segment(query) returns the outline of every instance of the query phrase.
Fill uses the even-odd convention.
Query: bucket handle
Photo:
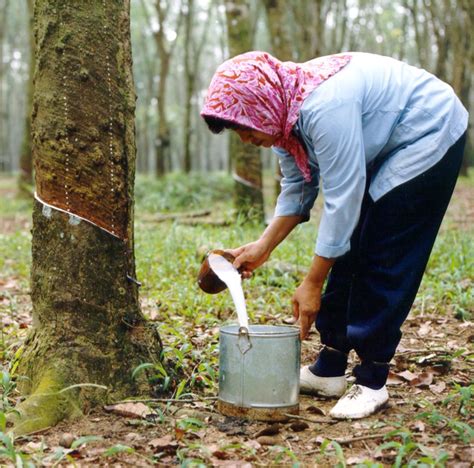
[[[239,328],[238,333],[238,345],[237,345],[242,355],[243,354],[244,355],[251,349],[252,345],[250,342],[248,328],[242,326],[242,327]]]

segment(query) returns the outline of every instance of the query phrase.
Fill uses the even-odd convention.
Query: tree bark
[[[3,51],[3,44],[6,33],[6,27],[8,15],[9,0],[0,0],[0,170],[7,170],[11,169],[7,165],[5,160],[7,148],[7,134],[6,130],[7,126],[7,108],[4,97],[4,73],[5,69]]]
[[[36,200],[33,213],[31,286],[34,328],[25,343],[18,364],[19,388],[28,398],[18,407],[19,415],[13,415],[15,433],[27,433],[55,424],[62,419],[79,415],[83,410],[148,389],[145,379],[136,381],[131,378],[132,370],[141,363],[157,361],[161,347],[158,333],[146,323],[139,307],[133,244],[133,186],[135,163],[134,101],[130,36],[129,0],[110,2],[103,0],[36,0],[34,13],[37,50],[32,127],[36,182],[40,196],[46,197],[53,192],[51,205],[71,211],[76,207],[75,196],[82,200],[82,216],[98,211],[96,218],[106,217],[113,212],[115,235]],[[101,190],[104,185],[111,196]]]
[[[212,0],[210,3],[206,21],[202,29],[200,36],[196,38],[196,23],[195,19],[196,13],[196,5],[194,0],[187,0],[186,4],[185,23],[184,69],[185,73],[185,110],[183,130],[184,132],[183,146],[184,158],[184,172],[189,173],[192,169],[192,158],[193,154],[191,150],[192,135],[193,131],[192,118],[194,114],[193,109],[193,99],[196,89],[197,78],[200,66],[202,53],[207,40],[208,33],[213,16],[214,5]]]
[[[292,47],[293,43],[289,32],[288,7],[286,0],[265,0],[264,2],[267,18],[268,27],[270,34],[270,40],[273,54],[280,60],[285,61],[293,60],[293,51]],[[281,182],[282,176],[279,164],[275,165],[275,177],[274,188],[275,200],[281,191]]]
[[[288,5],[286,0],[264,0],[264,4],[266,12],[268,27],[270,34],[270,39],[272,50],[276,57],[282,61],[288,61],[293,60],[293,43],[289,29],[290,27],[288,19]]]
[[[457,8],[453,13],[454,19],[453,24],[451,29],[452,37],[451,43],[455,45],[453,52],[452,79],[452,86],[468,111],[471,109],[471,101],[470,97],[473,78],[472,79],[474,64],[474,13],[470,0],[462,0],[458,2]],[[474,151],[470,132],[468,132],[467,144],[461,169],[461,174],[468,176],[468,170],[470,159]]]
[[[243,220],[253,219],[258,222],[264,222],[262,167],[259,147],[243,145],[235,132],[231,132],[229,142],[229,150],[235,183],[234,202],[238,216]],[[250,5],[248,0],[236,0],[226,3],[226,15],[230,55],[234,56],[252,49],[252,41],[250,11]]]
[[[159,28],[154,35],[159,57],[159,79],[157,93],[158,124],[155,141],[156,165],[156,173],[157,177],[162,177],[166,172],[166,166],[171,167],[171,134],[166,111],[166,103],[167,83],[169,75],[172,55],[176,42],[170,44],[166,37],[166,20],[170,12],[170,3],[164,8],[159,0],[155,0],[155,8],[157,16]],[[179,12],[176,27],[177,32],[179,31],[182,17],[181,1],[178,6]],[[145,5],[144,10],[147,11]]]
[[[424,26],[423,31],[421,31],[419,21],[419,9],[418,0],[411,0],[412,3],[409,6],[412,18],[415,35],[415,40],[417,48],[418,56],[419,63],[422,68],[429,69],[429,62],[428,51],[426,41],[426,34],[423,33],[427,30],[427,17],[425,14],[425,20],[423,26]]]
[[[35,47],[33,27],[33,16],[34,0],[27,0],[29,20],[29,44],[30,48],[29,75],[27,89],[25,125],[20,157],[20,172],[18,180],[19,195],[30,198],[32,195],[33,173],[33,166],[31,146],[31,117],[33,98],[33,78],[35,66]]]

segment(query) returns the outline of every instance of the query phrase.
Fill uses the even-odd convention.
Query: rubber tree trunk
[[[229,152],[235,181],[234,202],[238,216],[242,220],[250,219],[260,222],[264,221],[262,166],[259,148],[251,145],[243,145],[235,132],[231,132],[229,142]],[[250,10],[250,2],[246,0],[234,0],[226,3],[226,14],[230,56],[234,56],[252,49],[252,41]]]
[[[3,44],[7,33],[6,29],[9,11],[9,0],[0,0],[0,171],[7,171],[11,170],[7,162],[7,154],[8,140],[6,130],[8,126],[7,99],[6,101],[5,90],[7,87],[5,82],[6,80],[6,65],[4,62],[4,52]]]
[[[32,121],[33,151],[38,197],[46,198],[63,212],[35,200],[33,216],[31,288],[34,328],[24,344],[17,371],[19,388],[27,398],[18,408],[20,415],[14,418],[15,433],[26,433],[55,424],[62,419],[78,415],[94,406],[148,390],[146,380],[131,380],[132,370],[141,363],[157,360],[161,349],[159,335],[146,322],[140,310],[135,272],[133,242],[133,185],[136,153],[134,124],[135,94],[133,89],[130,33],[129,0],[114,2],[103,0],[36,0],[34,16],[37,53]],[[79,211],[83,218],[92,219],[115,230],[115,235],[68,213]]]
[[[31,146],[31,117],[33,97],[33,76],[35,65],[35,59],[33,23],[33,6],[34,0],[27,0],[29,20],[29,40],[30,50],[29,75],[27,88],[26,111],[24,131],[20,157],[20,172],[18,180],[18,188],[20,196],[32,197],[31,189],[33,182],[33,166]]]
[[[159,82],[157,92],[157,99],[158,121],[155,140],[156,168],[156,176],[160,178],[166,174],[166,166],[171,167],[171,136],[166,107],[166,101],[167,85],[170,69],[171,53],[165,49],[164,38],[165,33],[160,29],[155,35],[156,40],[160,57],[160,67]]]
[[[157,102],[158,122],[154,141],[156,160],[155,172],[157,177],[160,178],[164,176],[167,170],[171,170],[171,132],[168,119],[166,103],[167,91],[167,86],[170,70],[170,65],[173,51],[175,46],[167,39],[166,34],[169,27],[164,20],[169,14],[173,6],[171,2],[161,4],[160,0],[154,0],[154,6],[158,23],[158,29],[154,32],[154,36],[159,58],[159,79],[157,91]],[[146,2],[142,0],[142,8],[147,18],[149,24],[153,29],[152,20],[147,8]],[[176,31],[179,30],[180,20],[182,13],[180,11],[176,25]]]
[[[187,0],[185,4],[185,13],[184,17],[185,33],[184,58],[185,86],[185,98],[183,130],[183,151],[184,173],[190,173],[192,169],[192,158],[191,145],[192,127],[191,123],[192,105],[192,100],[194,91],[195,71],[192,62],[194,61],[192,44],[193,38],[195,5],[194,0]]]
[[[287,4],[287,0],[264,0],[264,4],[267,17],[267,22],[270,35],[270,40],[273,54],[281,61],[293,61],[293,51],[292,47],[293,43],[289,29],[289,20],[288,16],[289,9]],[[274,188],[275,200],[277,199],[281,189],[281,184],[282,174],[279,164],[276,163]]]

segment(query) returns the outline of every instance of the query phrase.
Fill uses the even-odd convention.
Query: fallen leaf
[[[280,437],[276,436],[261,436],[256,439],[261,445],[268,446],[273,445],[277,445],[282,443],[282,439]]]
[[[468,462],[472,463],[474,459],[474,448],[471,447],[464,450],[455,451],[456,456],[460,461],[464,462]]]
[[[442,381],[439,381],[439,382],[435,384],[429,385],[429,389],[433,392],[439,394],[443,392],[446,388],[446,383]]]
[[[409,382],[409,385],[417,387],[428,387],[433,381],[433,374],[430,372],[422,372],[414,379]]]
[[[123,403],[114,405],[104,406],[105,411],[114,413],[125,417],[129,417],[136,418],[136,417],[143,418],[148,418],[146,417],[156,414],[153,410],[143,403],[140,402],[136,403],[129,402],[131,403]]]
[[[419,420],[415,420],[411,425],[412,429],[418,432],[425,432],[425,428],[426,428],[425,424],[421,421]]]
[[[280,424],[276,423],[262,429],[255,434],[255,438],[257,438],[261,436],[270,436],[278,434],[280,431]]]
[[[423,337],[431,333],[432,331],[431,322],[429,321],[427,321],[420,326],[417,333],[420,337]]]
[[[243,422],[239,421],[227,420],[226,421],[217,423],[216,426],[218,430],[227,434],[228,435],[247,435],[247,430]]]
[[[404,381],[404,379],[395,373],[391,371],[389,371],[389,374],[386,383],[388,385],[399,385],[403,383]]]
[[[176,450],[178,446],[178,442],[170,435],[166,435],[160,438],[156,438],[149,441],[148,445],[157,450],[161,452],[167,452]]]
[[[294,422],[289,426],[291,430],[292,430],[295,432],[300,432],[305,430],[309,428],[309,426],[306,422],[302,421],[298,421]]]
[[[453,381],[459,384],[464,385],[470,385],[471,381],[471,378],[467,375],[461,372],[457,372],[457,374],[453,376]]]
[[[258,441],[254,440],[249,440],[245,442],[244,441],[244,445],[250,449],[258,450],[262,447],[260,443]]]
[[[176,440],[180,441],[184,436],[186,433],[186,431],[185,430],[178,427],[175,427],[175,434]]]
[[[230,456],[231,455],[227,452],[223,450],[216,449],[216,450],[211,451],[212,455],[218,459],[221,460],[227,460]]]
[[[10,278],[5,281],[6,280],[0,280],[0,286],[2,286],[2,289],[19,290],[19,284],[18,279],[14,278]]]
[[[133,441],[140,438],[140,436],[139,434],[134,432],[129,432],[131,433],[127,433],[124,437],[124,441],[125,440],[128,442]]]
[[[40,449],[44,449],[48,447],[42,442],[35,442],[31,441],[26,444],[26,445],[22,447],[22,451],[26,453],[33,453],[39,451]]]
[[[410,382],[417,378],[418,376],[418,375],[407,370],[395,374],[398,376],[409,382]]]
[[[316,436],[315,438],[310,441],[320,445],[326,440],[326,438],[322,436]]]
[[[326,416],[326,414],[323,409],[320,408],[312,405],[308,407],[307,406],[306,411],[312,414],[316,414]]]

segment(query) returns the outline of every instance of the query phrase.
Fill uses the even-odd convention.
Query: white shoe
[[[340,397],[346,391],[347,383],[345,376],[333,377],[320,377],[315,375],[309,370],[309,366],[305,366],[300,369],[300,393],[329,397]]]
[[[357,419],[366,417],[376,412],[384,406],[388,401],[389,397],[386,386],[376,390],[355,383],[351,388],[337,403],[330,412],[330,416],[337,419]]]

